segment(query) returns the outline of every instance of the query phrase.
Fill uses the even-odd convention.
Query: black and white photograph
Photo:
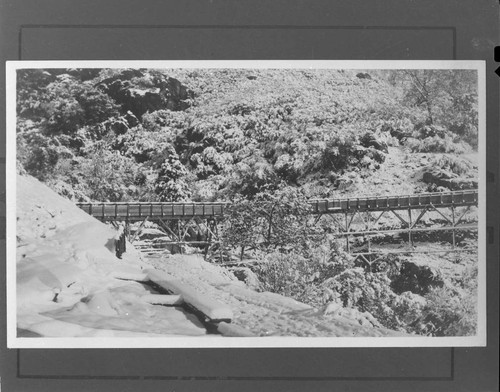
[[[486,344],[485,177],[485,67],[483,61],[67,61],[7,63],[7,263],[8,345],[15,348],[146,347],[371,347],[482,346]]]

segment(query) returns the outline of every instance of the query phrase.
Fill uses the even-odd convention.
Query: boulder
[[[387,143],[379,138],[375,133],[371,132],[367,132],[360,138],[360,142],[362,146],[367,148],[372,147],[376,149],[377,150],[385,152],[383,153],[388,153],[388,147]]]
[[[168,109],[174,111],[186,110],[189,106],[189,99],[194,98],[194,93],[185,86],[177,79],[165,76],[159,76],[152,79],[152,86],[142,87],[138,88],[136,83],[131,82],[131,79],[146,76],[141,70],[123,70],[123,71],[99,83],[98,87],[100,88],[110,96],[128,112],[125,118],[131,128],[139,123],[138,119],[146,112],[153,112],[162,109]]]
[[[118,118],[120,119],[115,120],[110,123],[110,128],[116,135],[120,135],[124,134],[129,130],[129,126],[127,121],[122,118]]]
[[[390,135],[395,138],[400,142],[407,138],[411,136],[411,133],[403,131],[402,129],[396,128],[398,129],[391,128],[390,131]]]
[[[85,81],[93,79],[98,76],[100,71],[102,71],[98,68],[71,68],[67,70],[68,74],[76,78],[78,78],[82,81]]]
[[[238,280],[242,281],[250,288],[255,290],[259,290],[261,287],[261,283],[258,278],[256,274],[249,268],[245,267],[236,267],[232,269],[233,273]]]
[[[194,98],[194,93],[186,87],[178,80],[169,76],[168,80],[166,93],[167,108],[171,110],[185,110],[189,107],[189,103],[186,100]]]
[[[138,125],[140,122],[136,116],[130,111],[128,111],[123,117],[126,121],[129,127],[132,128]]]

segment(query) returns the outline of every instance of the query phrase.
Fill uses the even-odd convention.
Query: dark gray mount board
[[[488,346],[483,348],[318,348],[241,349],[7,349],[5,325],[5,259],[1,266],[0,309],[0,371],[2,391],[215,391],[324,391],[339,390],[362,391],[495,391],[498,386],[498,278],[499,210],[498,206],[499,152],[498,124],[499,86],[493,47],[499,44],[499,5],[495,0],[440,0],[424,1],[402,0],[328,1],[200,1],[99,0],[85,1],[51,0],[0,0],[0,32],[1,74],[5,75],[5,60],[253,60],[269,59],[294,60],[485,60],[487,68],[487,242]],[[5,146],[5,94],[2,93],[0,142]],[[3,188],[5,184],[5,149],[1,148],[0,159]],[[5,232],[3,228],[0,241],[5,256]],[[2,224],[4,228],[5,204],[1,204]],[[1,77],[0,91],[5,91],[5,77]]]

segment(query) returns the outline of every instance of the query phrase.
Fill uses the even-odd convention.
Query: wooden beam
[[[141,232],[143,227],[147,221],[148,219],[148,215],[142,222],[139,227],[134,234],[130,241],[130,243],[133,243],[136,238],[140,233]]]

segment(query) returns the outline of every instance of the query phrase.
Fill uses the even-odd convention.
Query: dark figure
[[[116,256],[120,259],[122,258],[122,254],[126,252],[126,235],[125,231],[123,229],[119,231],[119,236],[117,240],[115,240],[115,244]]]

